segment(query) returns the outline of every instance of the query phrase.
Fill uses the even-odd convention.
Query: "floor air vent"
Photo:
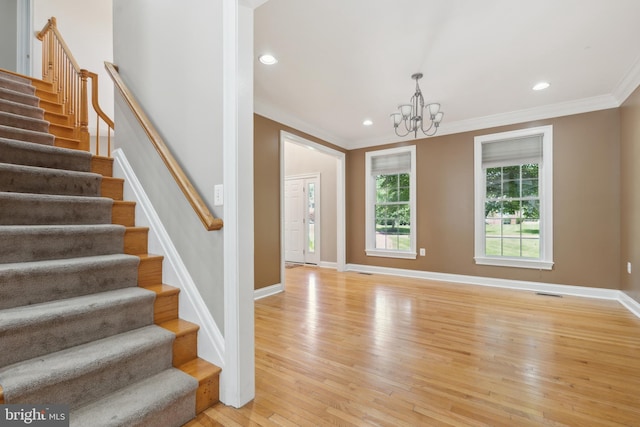
[[[554,297],[558,298],[562,298],[562,295],[550,293],[540,292],[536,292],[536,295],[543,296]]]

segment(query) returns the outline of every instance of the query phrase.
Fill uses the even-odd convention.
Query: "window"
[[[411,146],[370,152],[366,152],[366,253],[370,256],[374,256],[416,259],[416,251],[415,232],[416,228],[415,213],[416,190],[415,179],[415,146]]]
[[[475,262],[479,264],[542,269],[551,269],[553,265],[552,186],[552,125],[535,128],[475,137]]]

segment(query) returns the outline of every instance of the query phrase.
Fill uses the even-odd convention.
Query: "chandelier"
[[[421,73],[415,73],[410,77],[416,81],[415,94],[411,97],[410,104],[403,104],[398,106],[399,112],[392,113],[390,116],[393,122],[395,132],[398,136],[403,137],[413,133],[415,139],[420,129],[426,136],[431,136],[435,135],[442,120],[444,113],[440,111],[440,103],[430,103],[425,106],[423,97],[418,82],[424,75]],[[428,120],[424,120],[425,116],[425,107],[427,115]],[[425,128],[425,121],[428,121],[428,127]],[[402,122],[405,125],[401,126]]]

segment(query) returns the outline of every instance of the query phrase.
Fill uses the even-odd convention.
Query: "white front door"
[[[319,243],[320,230],[319,213],[319,176],[305,178],[285,178],[284,197],[285,262],[289,262],[317,264],[320,262]]]
[[[284,206],[285,210],[284,214],[285,236],[285,261],[301,263],[305,263],[304,254],[304,197],[303,193],[304,187],[304,179],[297,179],[295,180],[285,180],[285,201]]]

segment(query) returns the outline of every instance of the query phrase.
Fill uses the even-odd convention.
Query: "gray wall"
[[[17,71],[17,42],[18,38],[17,29],[17,0],[0,0],[0,68],[6,69],[12,71]]]
[[[154,124],[177,160],[216,217],[223,217],[222,208],[213,209],[213,187],[223,181],[222,156],[222,73],[221,69],[222,35],[221,1],[192,0],[186,8],[184,3],[164,0],[115,0],[113,11],[114,59],[122,77]],[[144,135],[116,97],[116,148],[122,148],[135,171],[215,320],[220,331],[224,331],[223,231],[206,231]]]

